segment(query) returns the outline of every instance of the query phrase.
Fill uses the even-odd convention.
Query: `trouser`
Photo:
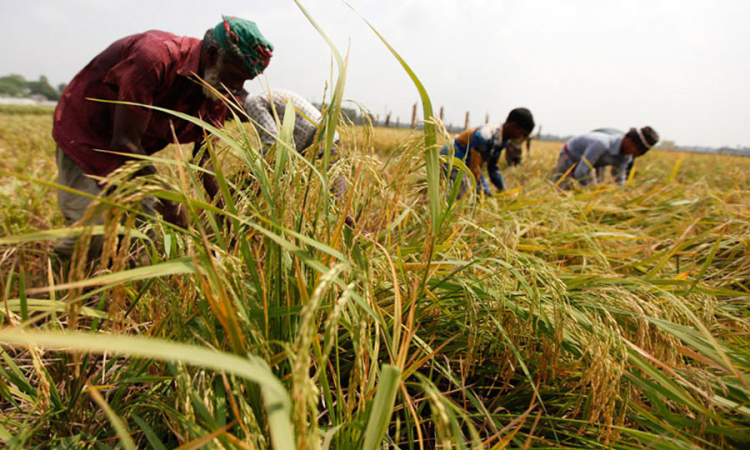
[[[575,164],[565,152],[561,152],[559,156],[553,180],[554,183],[558,183],[558,182],[563,175],[565,175],[565,179],[560,182],[558,186],[563,189],[567,189],[570,187],[571,181],[573,178],[573,173]]]
[[[346,182],[343,175],[339,175],[333,182],[330,188],[331,192],[333,192],[337,199],[341,199],[346,194],[347,190]],[[329,167],[338,162],[340,155],[341,144],[340,140],[335,140],[330,150],[329,157]],[[304,153],[307,149],[314,145],[316,141],[316,137],[315,133],[312,133],[307,143],[300,151]],[[318,159],[322,159],[325,154],[324,144],[321,142],[318,152],[316,156]]]
[[[449,174],[450,164],[448,163],[443,163],[441,168],[444,176],[448,177],[450,181],[451,191],[458,178],[460,181],[459,191],[456,199],[462,199],[469,190],[469,183],[467,174],[454,167],[452,169]],[[440,154],[446,156],[450,155],[447,144],[442,149]],[[450,197],[450,189],[446,196]],[[478,179],[476,183],[480,183]]]
[[[456,181],[460,176],[460,182],[459,191],[457,199],[463,198],[468,191],[468,182],[466,181],[467,177],[466,174],[460,171],[456,168],[453,168],[449,175],[448,171],[449,169],[448,164],[442,164],[441,168],[443,175],[449,178],[450,182],[450,189],[446,195],[449,197],[453,186]]]
[[[93,178],[89,177],[83,169],[58,147],[56,151],[57,155],[58,175],[58,184],[98,197],[102,195],[103,188]],[[102,211],[93,214],[84,221],[87,211],[92,203],[93,199],[63,190],[58,190],[58,203],[68,226],[76,225],[102,225],[104,221]],[[70,236],[57,240],[54,251],[62,257],[69,259],[73,254],[79,236]],[[104,235],[92,235],[88,252],[88,258],[90,262],[100,256],[104,239]],[[152,196],[142,200],[141,207],[142,213],[147,216],[155,216],[155,200]]]

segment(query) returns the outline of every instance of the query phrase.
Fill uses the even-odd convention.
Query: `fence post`
[[[469,111],[466,112],[465,121],[465,125],[464,129],[467,130],[469,129],[470,121],[470,115]]]
[[[417,104],[416,102],[413,106],[412,117],[411,124],[411,128],[414,129],[416,128],[417,116]]]
[[[444,116],[444,106],[441,106],[440,109],[439,117],[441,122],[443,122]]]
[[[489,113],[486,113],[485,122],[485,124],[489,124]]]
[[[389,127],[391,115],[391,112],[388,112],[385,119],[385,127]]]

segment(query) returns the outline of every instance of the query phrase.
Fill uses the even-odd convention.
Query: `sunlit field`
[[[0,321],[0,443],[13,448],[423,449],[588,448],[717,449],[750,447],[750,158],[654,151],[637,161],[635,173],[625,188],[607,184],[560,192],[550,181],[561,143],[535,141],[520,167],[503,167],[508,192],[449,203],[450,186],[429,173],[424,161],[450,137],[438,128],[437,147],[426,148],[424,131],[340,125],[345,155],[326,170],[323,161],[295,156],[282,145],[262,158],[252,128],[231,122],[212,152],[220,162],[224,209],[208,202],[188,158],[192,148],[174,146],[156,155],[158,179],[129,179],[138,163],[114,175],[103,258],[94,265],[60,261],[51,250],[57,236],[81,232],[83,242],[92,229],[66,229],[56,201],[56,171],[51,110],[0,109]],[[190,226],[183,230],[156,219],[148,222],[153,233],[134,229],[134,210],[147,195],[178,200],[187,206]],[[348,193],[340,200],[329,193],[329,183],[341,174],[347,179]]]

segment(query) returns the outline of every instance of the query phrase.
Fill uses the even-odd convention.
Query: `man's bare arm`
[[[206,191],[211,199],[214,199],[220,189],[218,182],[215,176],[207,173],[201,172],[199,176]],[[210,156],[208,149],[206,149],[198,163],[202,167],[209,171],[213,172],[214,168]],[[205,143],[205,141],[201,140],[194,143],[193,155],[194,159],[199,154],[200,150]]]
[[[150,115],[138,113],[124,105],[116,105],[114,115],[113,136],[110,150],[125,153],[130,153],[136,155],[147,155],[142,145],[141,140],[148,126]],[[158,199],[155,208],[167,221],[181,227],[185,227],[187,223],[185,212],[180,203],[162,199]],[[137,176],[152,175],[157,173],[153,165],[149,164],[135,174]]]
[[[146,114],[140,114],[124,105],[116,105],[114,115],[113,137],[111,143],[111,150],[117,152],[128,153],[145,156],[146,153],[142,146],[141,140],[148,126],[150,115]],[[150,164],[136,174],[138,176],[156,174],[155,168]]]

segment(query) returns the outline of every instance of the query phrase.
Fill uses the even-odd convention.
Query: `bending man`
[[[554,177],[554,181],[563,189],[568,189],[570,185],[570,179],[574,179],[583,185],[598,181],[597,171],[602,179],[605,167],[611,166],[613,175],[619,185],[625,185],[634,158],[644,155],[659,141],[659,134],[652,128],[647,126],[639,129],[632,128],[626,133],[614,133],[599,130],[577,136],[569,140],[561,149]],[[563,180],[559,181],[564,176]]]
[[[497,165],[503,149],[507,149],[511,145],[520,147],[523,142],[531,133],[535,125],[531,112],[525,108],[516,108],[510,112],[504,124],[500,125],[485,125],[462,132],[454,139],[452,155],[447,145],[443,147],[441,154],[454,157],[463,161],[475,177],[477,192],[482,192],[486,195],[490,195],[490,188],[481,172],[481,168],[486,165],[490,180],[499,191],[505,190],[503,177]],[[450,176],[453,182],[457,176],[461,176],[461,187],[459,193],[459,198],[463,197],[468,189],[468,185],[462,175],[458,175],[458,170],[454,168],[453,172]],[[448,167],[447,163],[444,167]]]
[[[274,89],[269,92],[261,92],[247,97],[244,103],[244,108],[257,130],[262,144],[264,153],[276,144],[279,134],[278,123],[283,120],[287,105],[292,104],[295,109],[295,122],[293,136],[295,148],[298,152],[303,153],[311,147],[317,152],[317,157],[322,158],[324,154],[322,143],[323,139],[322,114],[315,106],[300,95],[288,90]],[[339,199],[346,191],[346,184],[343,177],[338,177],[331,189]],[[335,131],[333,146],[330,153],[331,162],[335,162],[339,155],[341,147],[339,134]]]
[[[233,17],[225,17],[216,27],[208,30],[202,40],[154,30],[126,37],[113,43],[81,70],[66,88],[54,113],[53,136],[57,144],[57,159],[60,184],[100,197],[105,187],[89,176],[105,177],[133,158],[97,151],[101,149],[136,155],[151,155],[176,140],[181,143],[200,142],[204,133],[200,127],[169,114],[138,106],[97,102],[89,99],[129,102],[157,106],[199,117],[215,126],[223,126],[227,111],[224,101],[217,93],[241,89],[245,81],[254,78],[266,68],[272,55],[273,46],[267,42],[253,22]],[[60,190],[58,197],[59,203],[68,225],[75,223],[83,218],[92,199]],[[177,203],[162,201],[156,206],[151,198],[141,204],[144,215],[153,215],[155,206],[166,219],[174,223],[184,224],[185,218]],[[63,257],[71,257],[77,239],[67,238],[58,242],[54,250]],[[99,256],[103,240],[102,236],[93,236],[89,250],[89,258]],[[218,191],[215,179],[206,176],[204,184],[211,197]],[[155,168],[148,166],[136,175],[155,174]],[[96,224],[103,223],[100,215],[93,218]],[[208,86],[201,84],[199,78],[204,79]]]

